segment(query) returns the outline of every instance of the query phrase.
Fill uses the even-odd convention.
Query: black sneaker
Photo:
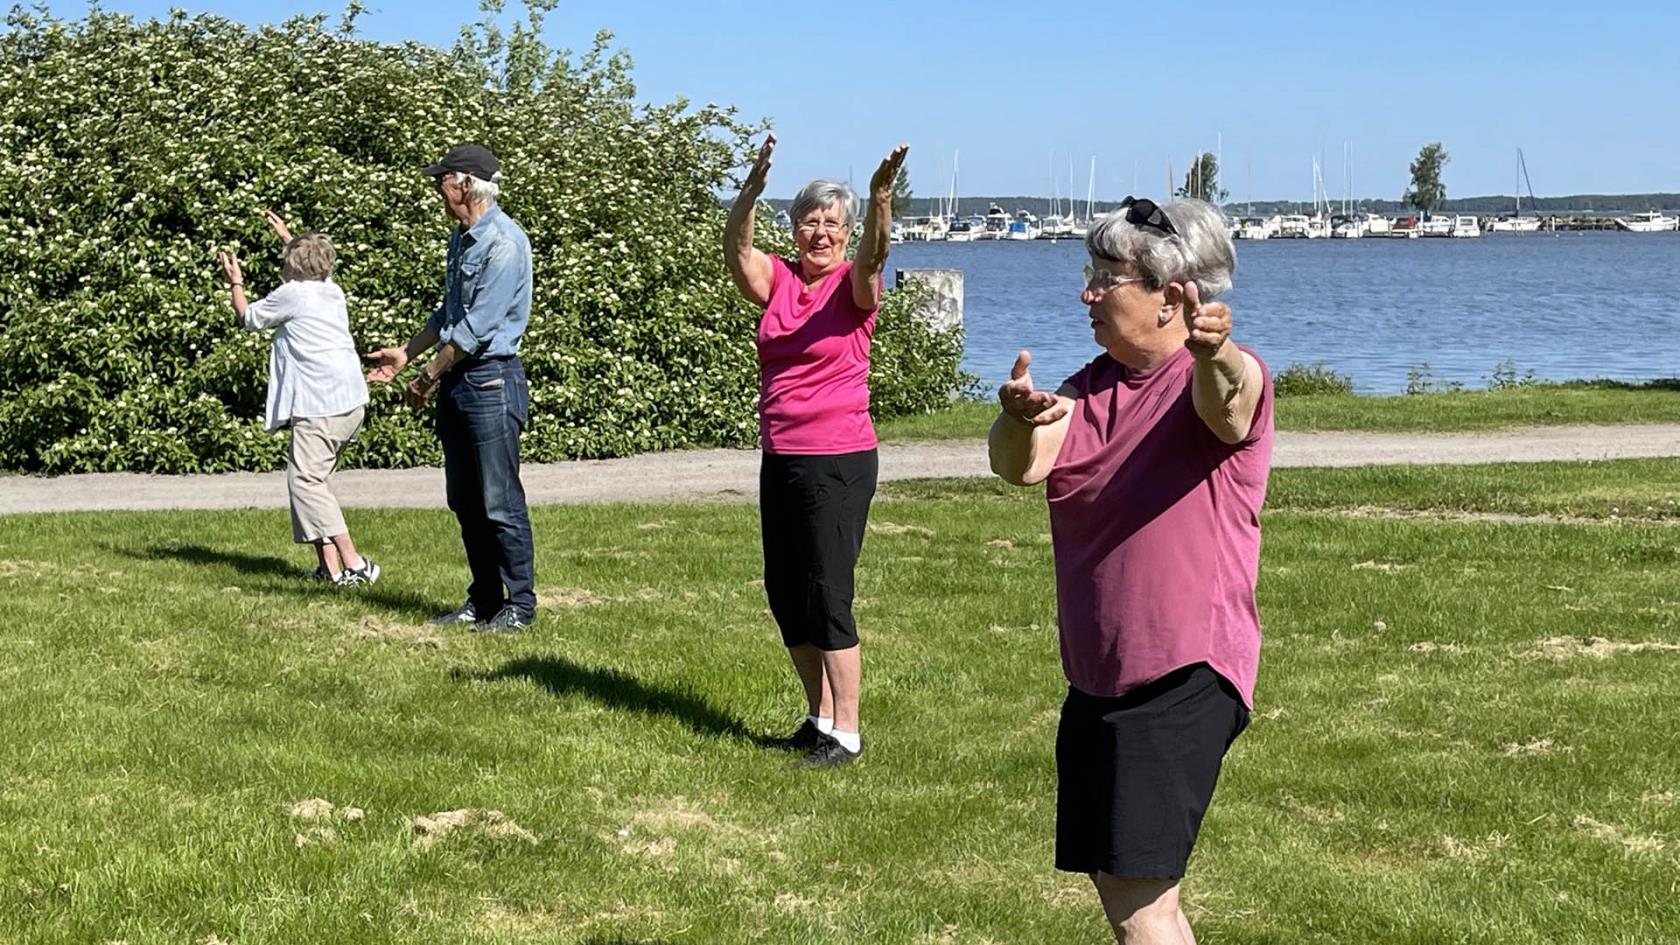
[[[489,621],[472,627],[474,633],[517,633],[522,631],[535,621],[534,615],[524,615],[514,606],[506,606]]]
[[[476,623],[478,619],[475,608],[471,601],[467,601],[462,606],[447,614],[431,619],[428,623],[432,626],[443,627]]]
[[[359,567],[342,571],[334,581],[338,586],[345,587],[371,585],[377,581],[381,573],[380,566],[370,559],[364,556]]]
[[[799,763],[802,767],[833,767],[851,763],[860,757],[865,747],[861,741],[859,750],[855,752],[848,751],[839,741],[828,735],[819,735],[820,741]]]
[[[319,565],[312,571],[308,572],[305,576],[306,580],[317,583],[337,583],[337,576],[323,565]]]
[[[820,741],[825,737],[814,723],[807,717],[795,732],[780,742],[779,747],[787,751],[793,752],[806,753],[817,747]]]

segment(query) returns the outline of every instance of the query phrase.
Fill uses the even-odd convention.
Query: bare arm
[[[1192,385],[1192,400],[1198,416],[1222,442],[1235,445],[1248,437],[1264,384],[1263,374],[1257,361],[1229,341],[1231,314],[1229,307],[1219,302],[1201,304],[1195,283],[1183,286],[1183,305],[1190,332],[1186,342],[1195,358]]]
[[[753,245],[756,204],[764,189],[776,140],[774,134],[768,134],[758,157],[730,211],[723,239],[724,262],[735,285],[744,298],[756,305],[763,306],[769,303],[774,272],[770,258]]]
[[[861,310],[870,311],[878,308],[882,291],[882,277],[889,250],[892,219],[892,186],[909,146],[900,143],[882,162],[871,178],[869,203],[850,278],[854,302]]]
[[[246,327],[246,313],[249,303],[244,290],[242,272],[236,254],[228,252],[218,252],[218,259],[230,284],[231,300],[240,328]]]
[[[1021,351],[1011,372],[1011,379],[999,388],[1001,412],[987,437],[991,468],[999,477],[1014,485],[1035,485],[1048,477],[1069,427],[1073,402],[1070,391],[1065,388],[1055,394],[1033,390],[1028,368],[1030,353]]]

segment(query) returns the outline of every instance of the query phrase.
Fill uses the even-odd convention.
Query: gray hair
[[[487,181],[465,172],[450,172],[453,182],[464,187],[468,202],[473,205],[483,205],[491,203],[498,198],[500,189],[499,185],[502,175],[498,172],[493,175],[492,180]]]
[[[1148,227],[1138,227],[1126,221],[1123,209],[1102,215],[1087,233],[1086,248],[1095,257],[1129,264],[1147,287],[1155,291],[1171,283],[1195,282],[1202,299],[1211,299],[1230,289],[1236,264],[1235,250],[1228,231],[1226,217],[1219,208],[1202,200],[1188,199],[1160,207],[1177,233],[1169,235]]]
[[[818,179],[810,182],[795,197],[790,212],[791,219],[796,224],[812,211],[825,209],[838,205],[842,211],[844,227],[852,227],[860,213],[860,200],[848,185],[832,180]]]
[[[308,233],[293,238],[285,247],[282,258],[282,276],[285,281],[321,281],[331,278],[336,266],[336,251],[329,238],[322,234]]]

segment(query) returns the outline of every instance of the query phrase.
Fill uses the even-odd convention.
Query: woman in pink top
[[[1062,659],[1070,686],[1058,733],[1057,869],[1089,874],[1121,942],[1194,943],[1177,891],[1227,749],[1247,724],[1259,655],[1260,629],[1255,600],[1260,542],[1259,513],[1267,488],[1272,442],[1272,382],[1260,358],[1230,340],[1231,310],[1209,299],[1229,288],[1236,258],[1221,212],[1196,199],[1167,205],[1130,199],[1090,229],[1083,301],[1101,354],[1052,393],[1034,390],[1024,350],[999,393],[1002,411],[989,436],[992,469],[1014,485],[1048,483]]]
[[[754,212],[770,167],[776,137],[769,135],[731,211],[724,237],[724,260],[741,295],[764,310],[756,336],[761,378],[759,409],[763,452],[759,487],[766,595],[808,700],[808,717],[784,743],[812,766],[844,765],[863,751],[858,718],[860,655],[852,609],[855,566],[860,553],[878,469],[876,440],[869,414],[869,354],[890,235],[892,182],[908,149],[901,144],[884,160],[871,179],[870,201],[855,260],[844,257],[858,211],[858,200],[845,185],[825,180],[811,181],[796,197],[791,212],[798,257],[792,261],[760,252],[753,246]]]

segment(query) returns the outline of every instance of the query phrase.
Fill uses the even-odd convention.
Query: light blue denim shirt
[[[532,257],[528,238],[518,224],[493,203],[482,217],[470,228],[455,227],[448,246],[444,300],[426,324],[439,334],[440,344],[452,342],[469,357],[511,356],[518,353],[520,342],[528,323],[532,297]]]

